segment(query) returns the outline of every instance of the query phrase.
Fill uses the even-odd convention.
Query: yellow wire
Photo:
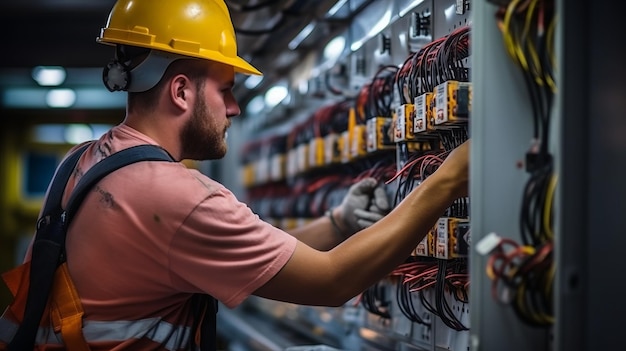
[[[557,183],[558,177],[556,174],[552,174],[551,178],[550,178],[546,192],[546,198],[544,207],[543,220],[543,225],[546,236],[549,240],[553,240],[553,233],[551,220],[551,216],[553,201]]]
[[[530,55],[532,66],[530,71],[538,85],[543,85],[542,70],[540,60],[535,48],[535,44],[532,39],[530,35],[529,35],[533,17],[537,3],[537,0],[532,0],[529,5],[526,14],[526,18],[524,26],[522,33],[522,37],[524,42],[525,43]],[[519,48],[520,53],[523,54],[522,48]]]
[[[514,32],[513,24],[514,20],[514,15],[522,0],[513,0],[506,8],[502,23],[498,24],[502,34],[506,50],[510,57],[524,70],[530,72],[533,76],[536,83],[540,86],[547,85],[554,94],[557,90],[556,85],[552,76],[546,73],[542,66],[541,61],[537,52],[535,43],[529,34],[531,26],[533,23],[532,19],[538,5],[538,0],[530,0],[526,9],[525,21],[522,29],[521,38],[518,38]],[[554,66],[555,58],[553,48],[555,21],[554,17],[550,22],[545,35],[547,36],[546,41],[547,50],[552,66]],[[528,58],[523,48],[527,49],[529,58]]]
[[[556,14],[550,22],[546,34],[546,40],[547,50],[550,60],[551,65],[553,68],[556,67],[556,57],[554,53],[554,35],[556,24]],[[553,93],[557,92],[556,84],[551,76],[547,75],[546,79],[549,87]]]
[[[504,17],[503,22],[503,37],[506,49],[509,55],[525,70],[527,70],[528,66],[524,56],[519,56],[517,53],[519,45],[517,43],[513,34],[511,34],[511,21],[516,8],[520,0],[513,0],[507,7]]]
[[[492,266],[491,265],[487,265],[486,268],[486,273],[489,279],[493,281],[496,279],[496,276]]]
[[[517,295],[516,298],[516,302],[519,309],[527,316],[534,321],[541,324],[554,324],[554,317],[550,315],[540,312],[532,311],[527,308],[528,307],[524,302],[524,295],[526,291],[526,284],[523,282],[521,282],[518,287]]]

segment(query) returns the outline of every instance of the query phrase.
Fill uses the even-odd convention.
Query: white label
[[[448,121],[448,114],[447,105],[448,97],[447,90],[448,82],[444,82],[436,87],[436,95],[435,114],[436,112],[435,119],[435,124],[438,125],[444,123]]]
[[[415,105],[416,111],[414,117],[413,129],[414,133],[417,133],[426,131],[427,123],[427,110],[428,106],[426,106],[426,95],[421,95],[415,98]]]
[[[403,141],[406,139],[405,131],[406,125],[405,105],[401,105],[396,108],[395,120],[394,137],[394,142]]]
[[[448,231],[448,218],[440,218],[437,224],[436,254],[435,252],[436,257],[441,258],[449,258],[448,253],[448,246],[449,248],[448,242],[449,238]]]

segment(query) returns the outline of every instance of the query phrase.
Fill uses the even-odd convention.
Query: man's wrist
[[[329,219],[333,228],[333,229],[340,237],[345,238],[349,236],[349,235],[345,229],[338,222],[334,213],[335,213],[336,208],[332,208],[327,210],[325,214]]]

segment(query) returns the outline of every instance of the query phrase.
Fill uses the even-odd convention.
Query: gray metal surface
[[[494,17],[495,7],[483,1],[472,1],[472,60],[473,103],[470,127],[472,139],[470,184],[472,236],[472,242],[476,243],[487,234],[494,232],[503,237],[508,237],[520,242],[520,236],[518,226],[523,187],[527,178],[526,172],[515,164],[523,159],[532,138],[532,112],[521,74],[506,54]],[[491,295],[491,283],[485,272],[487,258],[472,251],[470,273],[472,281],[470,297],[471,315],[471,349],[475,351],[538,351],[547,349],[547,332],[526,326],[517,316],[510,305],[496,303]]]
[[[473,8],[463,11],[463,13],[457,13],[457,0],[433,0],[433,14],[432,18],[433,32],[433,39],[437,39],[446,35],[458,28],[466,25],[472,21]],[[473,6],[477,1],[473,0],[469,3]]]
[[[558,305],[556,342],[557,350],[624,350],[623,322],[616,322],[626,311],[626,305],[622,295],[625,283],[620,279],[626,242],[626,219],[625,213],[626,180],[626,120],[623,115],[626,108],[626,89],[623,83],[626,77],[620,46],[614,45],[615,35],[622,32],[624,3],[607,0],[589,2],[558,1],[563,20],[561,26],[563,38],[560,61],[560,108],[562,140],[561,144],[560,183],[558,229],[559,271],[556,298]]]

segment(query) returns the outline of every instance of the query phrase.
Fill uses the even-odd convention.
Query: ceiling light
[[[340,57],[343,52],[345,48],[346,41],[343,36],[339,36],[332,39],[326,46],[323,51],[323,55],[326,60],[335,60]]]
[[[353,42],[350,47],[351,51],[356,51],[360,49],[366,41],[377,35],[390,24],[392,16],[392,12],[389,6],[386,11],[382,15],[377,22],[373,25],[365,36],[365,37]]]
[[[288,90],[286,86],[282,85],[276,85],[267,91],[264,97],[266,105],[271,108],[275,106],[285,99],[288,95]]]
[[[59,66],[38,66],[33,69],[32,74],[32,78],[41,86],[58,86],[62,84],[65,80],[66,76],[66,72],[64,68]]]
[[[67,108],[72,106],[76,101],[76,93],[71,89],[53,89],[48,92],[45,97],[46,103],[48,107],[55,108]]]
[[[49,89],[43,88],[11,88],[0,92],[0,107],[4,107],[12,109],[44,109],[52,107],[64,107],[68,102],[63,103],[55,102],[59,96],[65,94],[70,98],[74,95],[74,103],[67,107],[78,109],[123,109],[126,105],[126,94],[112,94],[103,87],[97,88],[87,88],[79,88],[67,93],[51,93]],[[49,101],[54,105],[50,106]]]
[[[308,24],[289,42],[288,46],[290,50],[294,50],[311,34],[314,29],[316,25],[315,21],[313,21]]]
[[[65,127],[64,136],[66,142],[72,144],[79,144],[86,141],[92,140],[94,137],[93,131],[90,126],[83,124],[71,124]]]
[[[347,0],[338,0],[329,10],[327,14],[327,17],[331,17],[334,15],[346,4]]]
[[[264,97],[261,95],[259,95],[250,100],[246,107],[246,113],[249,115],[255,115],[261,112],[265,107]]]

